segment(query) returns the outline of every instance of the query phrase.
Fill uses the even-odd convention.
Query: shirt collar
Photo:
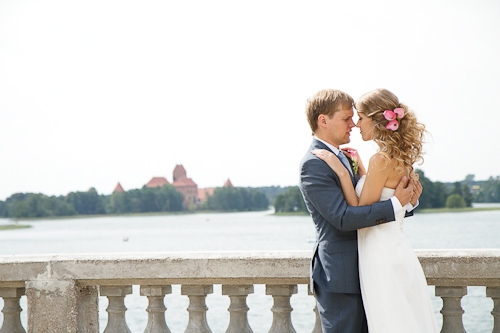
[[[321,142],[326,145],[329,149],[331,149],[334,154],[337,155],[339,154],[339,149],[323,140],[320,139],[316,136],[314,136],[315,139]]]

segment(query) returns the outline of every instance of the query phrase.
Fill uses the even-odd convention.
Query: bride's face
[[[368,141],[372,139],[372,119],[368,117],[363,113],[358,112],[358,115],[359,119],[356,125],[360,130],[360,133],[364,141]]]

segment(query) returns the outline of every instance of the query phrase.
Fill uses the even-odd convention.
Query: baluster
[[[106,310],[108,313],[108,322],[106,327],[103,333],[131,333],[131,332],[127,325],[125,318],[125,313],[127,309],[125,306],[124,301],[125,296],[132,293],[132,285],[128,285],[124,286],[100,286],[100,296],[107,296],[109,302],[108,306]]]
[[[269,333],[296,333],[291,320],[291,314],[292,308],[290,302],[291,295],[297,293],[297,285],[266,285],[266,295],[273,295],[274,303],[272,308],[273,316],[273,321],[272,326]]]
[[[181,285],[181,294],[189,296],[189,305],[187,309],[189,313],[189,318],[188,325],[184,333],[210,333],[212,332],[207,323],[206,313],[208,309],[206,305],[205,300],[207,295],[213,292],[213,285]]]
[[[230,313],[230,321],[226,333],[253,333],[248,321],[247,313],[249,309],[246,302],[247,297],[249,294],[254,292],[254,285],[222,285],[222,295],[228,295],[230,299],[230,305],[228,309]]]
[[[172,291],[170,284],[165,286],[140,286],[140,296],[147,296],[149,304],[146,310],[148,313],[148,322],[144,333],[171,333],[166,323],[165,318],[165,314],[166,308],[164,304],[164,298],[166,294],[170,294]]]
[[[315,323],[312,333],[322,333],[321,321],[319,315],[319,313],[317,309],[317,304],[315,301],[315,305],[313,311],[315,314]],[[310,287],[308,284],[308,295],[312,295],[314,296],[313,292],[312,292]]]
[[[461,306],[461,298],[467,294],[467,287],[453,287],[435,286],[435,295],[442,298],[443,302],[443,307],[441,311],[443,318],[443,324],[442,328],[441,333],[466,333],[463,323],[462,316],[464,312]]]
[[[3,297],[4,303],[4,307],[1,312],[4,314],[3,323],[1,328],[0,333],[26,333],[26,332],[21,323],[20,316],[22,309],[19,303],[21,296],[25,294],[25,288],[0,288],[0,297]]]
[[[500,287],[487,287],[486,290],[486,296],[492,298],[494,304],[493,309],[494,310],[490,313],[493,315],[494,319],[494,325],[492,333],[500,333]]]

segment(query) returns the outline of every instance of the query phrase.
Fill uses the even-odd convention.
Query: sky
[[[305,115],[306,100],[319,90],[327,88],[341,89],[357,99],[365,92],[378,88],[387,88],[413,110],[429,132],[424,146],[425,164],[417,165],[431,181],[456,182],[473,173],[477,181],[500,175],[499,138],[500,111],[500,4],[499,0],[331,1],[254,1],[52,0],[0,0],[0,201],[19,191],[60,196],[94,187],[100,194],[110,194],[118,182],[127,190],[140,188],[153,177],[164,177],[172,183],[172,171],[180,163],[200,188],[222,186],[228,178],[234,186],[249,187],[298,185],[298,164],[312,141]],[[376,150],[374,142],[363,142],[355,128],[349,145],[358,149],[365,164]]]

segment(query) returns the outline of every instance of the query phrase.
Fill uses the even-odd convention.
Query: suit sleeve
[[[301,188],[307,205],[314,206],[314,210],[337,229],[343,231],[352,231],[362,228],[374,226],[381,223],[390,222],[395,220],[392,204],[389,200],[375,203],[369,206],[349,206],[346,202],[340,185],[340,181],[338,177],[325,162],[315,158],[307,160],[302,166],[301,173]]]

